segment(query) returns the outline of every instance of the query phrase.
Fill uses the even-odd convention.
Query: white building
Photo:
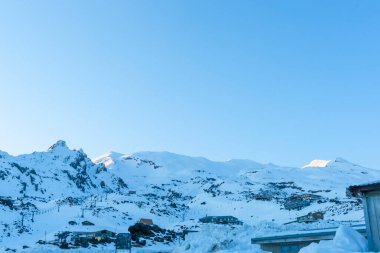
[[[370,183],[359,185],[350,186],[348,189],[348,193],[352,195],[357,197],[361,197],[363,201],[366,225],[369,250],[371,251],[380,252],[380,181]]]

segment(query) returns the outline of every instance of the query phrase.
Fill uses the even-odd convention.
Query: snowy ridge
[[[112,165],[106,167],[110,172],[120,177],[133,189],[138,189],[145,194],[155,194],[149,198],[159,205],[162,198],[170,189],[178,191],[184,198],[176,200],[189,209],[187,213],[192,213],[199,216],[206,215],[220,214],[220,210],[224,210],[224,214],[232,214],[249,223],[259,219],[271,220],[276,216],[280,223],[292,221],[295,217],[317,209],[325,212],[326,216],[330,218],[337,215],[341,212],[346,214],[343,219],[360,219],[360,204],[354,199],[348,199],[345,194],[347,186],[361,182],[366,182],[370,178],[379,178],[380,171],[364,168],[340,159],[330,162],[324,167],[316,167],[312,170],[306,170],[299,168],[283,167],[271,164],[262,164],[245,160],[234,160],[227,162],[216,162],[201,158],[195,158],[169,153],[142,152],[129,155],[121,155],[101,156]],[[293,208],[288,206],[289,198],[293,195],[303,196],[308,194],[316,199],[309,202],[306,207]],[[252,214],[249,210],[258,210],[259,215]],[[95,163],[100,162],[99,158],[95,158]],[[154,213],[154,208],[150,207],[150,211]],[[273,215],[273,213],[281,213],[281,215]],[[289,214],[288,209],[294,211]],[[161,190],[156,190],[158,185]],[[142,184],[146,184],[142,190]],[[161,208],[166,209],[166,205]]]

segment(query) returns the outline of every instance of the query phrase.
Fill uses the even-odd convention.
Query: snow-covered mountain
[[[324,226],[328,223],[347,222],[363,222],[362,206],[358,200],[346,196],[346,187],[350,185],[380,179],[380,171],[362,167],[339,158],[329,161],[314,161],[302,168],[284,167],[271,164],[262,164],[247,160],[233,160],[225,162],[217,162],[199,157],[191,157],[165,152],[142,152],[126,155],[114,152],[107,153],[91,160],[82,150],[70,150],[64,141],[59,141],[44,152],[35,152],[27,155],[13,156],[0,151],[0,216],[5,218],[0,220],[0,247],[17,248],[21,245],[32,246],[37,241],[44,238],[46,232],[50,239],[57,231],[69,231],[90,229],[77,225],[69,225],[69,221],[81,222],[87,219],[96,225],[92,229],[105,228],[124,232],[141,217],[150,218],[162,227],[176,229],[187,227],[200,227],[198,219],[206,215],[233,215],[245,223],[254,226],[264,223],[280,226],[310,212],[320,211],[324,213],[324,221],[312,226]]]
[[[247,160],[233,160],[225,162],[216,162],[201,158],[196,158],[164,152],[143,152],[127,155],[110,152],[92,160],[97,164],[105,164],[108,172],[120,177],[134,190],[144,197],[140,200],[145,203],[155,203],[146,207],[152,214],[162,214],[161,210],[165,210],[168,214],[180,216],[186,213],[191,219],[206,215],[235,215],[247,223],[254,223],[261,220],[273,220],[279,223],[284,223],[292,221],[298,216],[316,210],[324,212],[327,219],[351,220],[359,220],[362,216],[360,204],[357,200],[346,197],[346,188],[350,185],[372,180],[380,177],[380,171],[362,167],[340,158],[327,162],[323,165],[312,163],[308,166],[303,168],[282,167],[272,164],[262,164]],[[178,197],[174,200],[167,197],[173,194]],[[169,208],[174,204],[183,208]]]
[[[1,196],[8,196],[14,198],[30,197],[31,198],[40,198],[46,201],[62,198],[98,193],[106,189],[114,189],[118,187],[117,182],[122,179],[115,177],[107,177],[109,184],[102,182],[99,178],[106,169],[103,164],[94,164],[82,150],[70,150],[64,141],[58,141],[45,152],[35,152],[31,154],[14,157],[4,152],[0,153],[0,169],[1,189]]]

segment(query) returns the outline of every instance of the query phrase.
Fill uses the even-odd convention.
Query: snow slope
[[[170,214],[179,216],[185,212],[187,217],[195,219],[205,215],[224,215],[229,214],[237,216],[245,222],[251,224],[264,220],[274,220],[280,223],[293,221],[297,216],[306,214],[311,211],[319,210],[325,212],[325,216],[329,219],[346,220],[361,220],[362,215],[360,203],[355,199],[346,198],[346,188],[350,185],[375,179],[380,177],[380,171],[365,168],[351,163],[342,159],[331,161],[323,166],[298,168],[283,167],[272,164],[261,164],[246,160],[233,160],[226,162],[216,162],[201,158],[195,158],[164,152],[141,152],[129,155],[123,155],[116,153],[108,153],[92,160],[97,164],[106,163],[108,172],[120,177],[127,183],[130,188],[135,190],[155,205],[149,207],[151,213],[160,213],[160,209],[167,210],[172,202],[182,205],[187,208],[177,209],[169,209]],[[298,195],[310,195],[316,200],[310,200],[306,207],[290,211],[286,207],[293,194]],[[167,198],[171,191],[175,191],[179,197],[174,200]]]

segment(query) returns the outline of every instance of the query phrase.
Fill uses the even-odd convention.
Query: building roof
[[[273,243],[296,242],[314,241],[327,240],[331,240],[334,238],[337,228],[327,228],[329,229],[324,229],[304,231],[295,231],[292,233],[279,233],[271,236],[252,238],[251,241],[252,244],[269,244]],[[364,235],[366,234],[366,229],[364,225],[354,226],[353,227],[355,230]]]
[[[140,223],[147,225],[153,225],[153,220],[151,219],[141,218],[139,222]]]
[[[357,185],[353,185],[347,188],[347,191],[353,196],[359,196],[360,193],[363,193],[373,191],[380,191],[380,180],[376,180],[378,181],[374,181],[362,184]]]
[[[206,216],[201,219],[206,219],[204,218],[209,219],[215,218],[228,219],[230,218],[237,219],[236,217],[232,216]]]

